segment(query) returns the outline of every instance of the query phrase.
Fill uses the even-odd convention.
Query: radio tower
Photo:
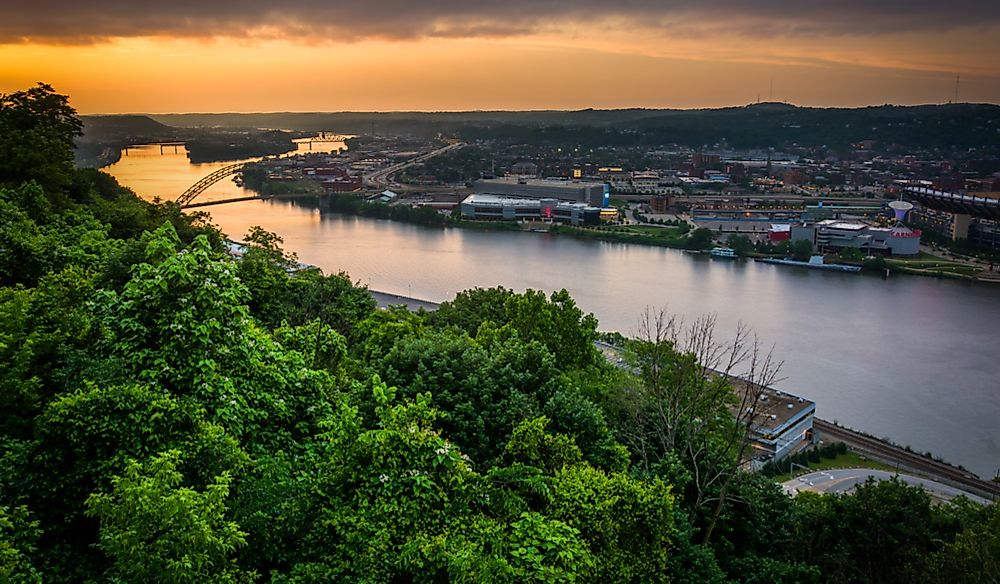
[[[956,77],[955,86],[954,99],[954,103],[958,103],[959,94],[959,90],[960,74],[957,74]]]

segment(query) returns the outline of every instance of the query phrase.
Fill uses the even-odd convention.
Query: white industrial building
[[[479,194],[472,194],[462,201],[460,207],[462,216],[469,219],[486,220],[512,220],[539,221],[567,223],[575,225],[598,225],[601,219],[602,209],[587,204],[553,199],[535,199]]]
[[[492,179],[480,179],[473,183],[474,195],[493,195],[499,197],[508,197],[532,199],[551,199],[581,203],[595,207],[607,207],[610,203],[610,189],[605,183],[550,179],[531,179],[519,177],[505,177]]]

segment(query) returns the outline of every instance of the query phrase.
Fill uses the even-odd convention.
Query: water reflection
[[[1000,468],[1000,400],[997,333],[1000,329],[1000,287],[915,277],[879,278],[847,274],[806,271],[749,262],[718,261],[666,249],[582,240],[537,233],[484,232],[434,228],[321,213],[301,204],[273,200],[208,207],[214,221],[227,233],[240,237],[252,224],[279,233],[300,259],[329,271],[347,271],[353,278],[378,290],[442,301],[469,287],[501,285],[516,289],[568,289],[583,308],[598,315],[603,329],[633,332],[637,317],[647,306],[661,307],[691,318],[705,312],[717,313],[721,331],[732,331],[740,321],[748,323],[785,361],[783,388],[818,401],[819,415],[944,457],[989,477]],[[175,196],[220,165],[190,165],[182,154],[160,153],[131,153],[109,171],[144,197]],[[232,196],[243,190],[228,182],[210,188],[212,195]]]

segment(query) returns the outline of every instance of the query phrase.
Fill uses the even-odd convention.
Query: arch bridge
[[[199,180],[180,195],[175,201],[182,209],[191,206],[194,199],[204,192],[212,185],[228,177],[233,176],[241,172],[248,165],[245,163],[237,163],[220,168]]]

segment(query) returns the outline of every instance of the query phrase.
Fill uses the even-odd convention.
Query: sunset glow
[[[42,80],[71,95],[81,113],[208,111],[279,111],[530,109],[645,107],[713,107],[771,100],[821,106],[852,106],[887,103],[939,103],[954,99],[956,75],[960,75],[959,101],[1000,102],[1000,10],[985,2],[959,2],[947,14],[925,2],[882,2],[876,12],[865,2],[840,1],[840,10],[794,10],[794,18],[775,7],[782,2],[713,3],[667,3],[674,7],[652,10],[640,2],[626,2],[614,10],[596,5],[560,13],[554,3],[512,4],[509,13],[495,8],[474,15],[468,5],[433,1],[416,11],[404,3],[393,12],[393,2],[376,2],[370,10],[334,1],[312,16],[319,2],[292,2],[293,8],[234,7],[232,19],[213,3],[213,13],[186,17],[181,1],[154,13],[112,14],[112,2],[98,2],[83,14],[50,0],[0,11],[0,92],[14,91]]]

